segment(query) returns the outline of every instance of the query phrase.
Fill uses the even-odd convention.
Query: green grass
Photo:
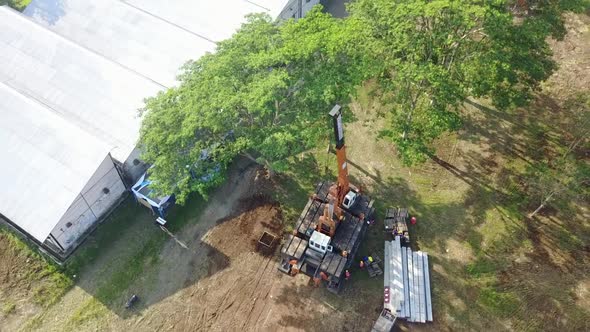
[[[69,275],[79,275],[85,266],[95,261],[109,245],[117,241],[137,222],[145,222],[142,217],[146,214],[131,197],[128,197],[98,228],[73,255],[65,265],[65,269]]]
[[[0,309],[1,313],[6,316],[12,313],[16,310],[16,304],[11,300],[6,300],[6,301],[2,306]]]
[[[481,289],[478,300],[486,309],[491,311],[495,315],[502,317],[507,317],[516,312],[519,307],[520,303],[519,299],[514,294],[507,292],[502,292],[492,287],[486,287]]]
[[[372,119],[375,114],[384,111],[376,101],[370,86],[360,90],[355,111],[356,122],[347,123],[345,130],[351,178],[354,183],[362,183],[375,202],[378,217],[376,225],[369,230],[358,256],[372,254],[383,256],[382,216],[386,207],[405,206],[420,220],[410,231],[415,246],[429,253],[433,265],[438,265],[437,270],[432,270],[433,297],[437,319],[434,330],[484,330],[512,324],[525,330],[538,328],[554,321],[547,317],[540,323],[536,321],[548,310],[573,318],[561,328],[583,326],[585,317],[566,298],[554,296],[554,290],[572,287],[576,275],[582,275],[579,264],[564,280],[561,288],[543,278],[564,274],[542,253],[555,252],[566,258],[573,252],[582,252],[589,228],[579,224],[581,218],[565,218],[562,212],[557,218],[561,220],[572,219],[569,227],[559,225],[548,227],[525,223],[527,197],[523,189],[523,176],[530,161],[538,157],[544,143],[539,143],[540,132],[549,137],[563,137],[558,127],[538,124],[546,113],[533,113],[530,120],[519,111],[501,113],[493,109],[469,110],[471,117],[462,132],[444,137],[437,142],[437,156],[463,172],[453,172],[431,161],[411,169],[401,166],[388,142],[374,141],[371,135],[379,131],[380,122]],[[335,156],[325,154],[325,149],[317,149],[292,160],[292,171],[280,176],[278,198],[287,212],[289,224],[294,223],[318,179],[335,179]],[[364,304],[379,302],[382,279],[371,279],[356,266],[352,270],[354,289],[366,296],[356,308],[364,311]],[[469,254],[459,260],[448,253],[447,244],[451,239],[469,248]],[[466,310],[457,309],[451,299],[457,298],[466,304]],[[539,298],[552,298],[554,303],[538,305]],[[532,270],[536,266],[544,266],[537,276]],[[539,237],[549,236],[551,242],[540,242]],[[544,243],[553,243],[551,248],[543,247]],[[556,330],[558,324],[546,330]],[[455,297],[444,297],[451,292]],[[514,154],[527,154],[519,158]]]
[[[72,315],[66,324],[66,331],[74,331],[76,330],[85,323],[89,321],[100,321],[100,319],[109,313],[109,309],[105,305],[95,298],[91,298],[79,307]]]
[[[163,233],[149,239],[133,256],[128,258],[128,262],[121,268],[116,270],[111,276],[109,280],[96,290],[94,297],[102,303],[109,305],[113,304],[116,299],[120,298],[122,293],[134,282],[136,278],[142,274],[147,264],[154,264],[158,261],[153,258],[158,258],[159,251],[167,238]]]

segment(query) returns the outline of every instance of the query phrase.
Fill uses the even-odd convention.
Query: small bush
[[[13,302],[9,300],[3,304],[1,308],[2,314],[6,315],[5,316],[10,314],[14,312],[16,309],[16,304]]]

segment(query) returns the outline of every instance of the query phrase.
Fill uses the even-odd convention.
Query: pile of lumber
[[[385,295],[384,300],[384,308],[389,310],[396,315],[397,318],[402,318],[406,319],[410,322],[431,322],[433,319],[431,298],[430,279],[428,260],[428,255],[422,251],[413,252],[410,247],[402,247],[400,237],[396,236],[393,241],[385,241],[384,278]]]

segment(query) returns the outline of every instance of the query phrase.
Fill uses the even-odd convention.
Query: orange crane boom
[[[333,120],[335,137],[336,139],[336,150],[338,169],[338,178],[336,190],[334,194],[337,201],[337,205],[341,206],[346,196],[350,189],[350,184],[348,176],[348,167],[346,155],[346,149],[344,139],[341,106],[339,105],[335,105],[329,114]]]

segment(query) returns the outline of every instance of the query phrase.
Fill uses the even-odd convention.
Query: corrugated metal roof
[[[124,161],[136,145],[140,123],[137,110],[144,106],[143,99],[154,95],[164,87],[139,74],[134,72],[51,31],[6,7],[0,7],[0,80],[12,88],[58,112],[61,116],[114,148],[111,153],[117,160]]]
[[[23,13],[67,38],[152,79],[168,87],[175,85],[179,69],[187,60],[197,59],[206,53],[214,51],[216,44],[202,36],[182,28],[126,3],[116,0],[85,1],[77,0],[33,0]]]
[[[214,51],[216,42],[229,38],[245,20],[245,15],[252,13],[265,12],[276,18],[288,0],[217,0],[213,1],[173,0],[166,1],[156,0],[110,0],[92,1],[70,0],[33,0],[23,13],[67,38],[95,51],[168,87],[175,85],[179,69],[188,60],[197,59],[206,53]]]
[[[213,41],[218,42],[228,38],[238,29],[245,20],[244,16],[248,14],[265,12],[270,14],[272,17],[276,17],[280,11],[288,1],[284,0],[199,0],[124,0],[123,2],[150,13],[161,18]]]
[[[0,212],[18,225],[39,241],[44,241],[109,152],[110,147],[63,118],[61,115],[21,94],[4,84],[0,83],[0,149],[2,156],[0,163]]]

